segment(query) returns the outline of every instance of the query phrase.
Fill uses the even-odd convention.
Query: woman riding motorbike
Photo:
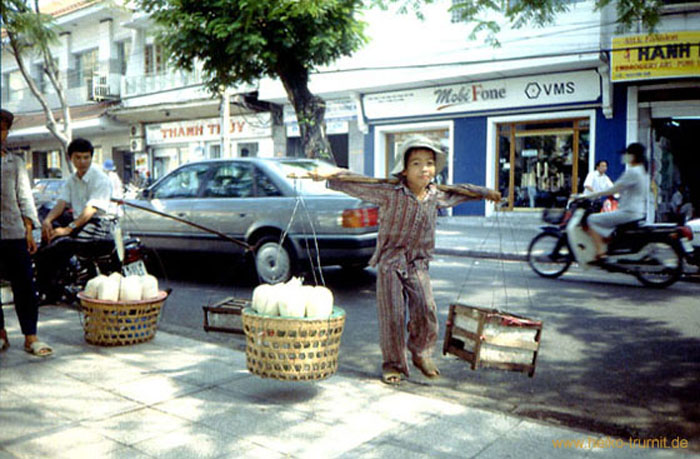
[[[644,218],[646,214],[645,195],[644,190],[648,183],[647,172],[648,167],[645,152],[645,147],[639,143],[631,143],[622,153],[622,162],[628,165],[627,169],[611,188],[598,192],[586,195],[586,199],[594,199],[619,193],[620,197],[617,210],[610,212],[593,214],[588,217],[586,232],[592,237],[596,251],[595,260],[599,262],[605,259],[605,239],[610,237],[616,227],[622,224],[640,220]]]

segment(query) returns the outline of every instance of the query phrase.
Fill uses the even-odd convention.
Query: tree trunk
[[[281,65],[277,72],[286,90],[288,97],[294,108],[298,121],[302,145],[306,157],[324,159],[336,164],[326,132],[324,116],[325,116],[325,101],[321,98],[312,94],[308,88],[308,70],[298,63],[287,63],[286,67]]]
[[[46,127],[61,145],[61,149],[68,169],[71,174],[73,168],[67,153],[67,148],[72,139],[72,132],[70,115],[70,111],[65,97],[65,93],[61,84],[55,77],[55,68],[50,68],[49,71],[54,73],[49,75],[51,81],[56,91],[60,101],[63,114],[63,118],[62,122],[63,126],[61,130],[45,97],[41,92],[25,66],[23,57],[18,45],[14,34],[8,32],[8,36],[13,54],[23,77],[29,88],[42,107],[47,118]],[[52,56],[44,56],[44,62],[53,61]]]

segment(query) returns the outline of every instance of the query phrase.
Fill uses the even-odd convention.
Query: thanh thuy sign
[[[700,76],[700,31],[679,31],[653,34],[615,37],[612,42],[612,54],[611,81],[628,81],[677,77],[695,77]]]

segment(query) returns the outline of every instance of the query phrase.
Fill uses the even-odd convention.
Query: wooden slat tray
[[[528,373],[530,377],[534,376],[537,355],[539,350],[542,327],[542,322],[492,309],[486,309],[460,304],[451,304],[449,311],[443,348],[443,354],[451,354],[470,362],[473,370],[480,368],[494,368]]]
[[[203,327],[205,331],[209,331],[239,334],[244,334],[241,316],[243,309],[251,306],[251,300],[229,297],[221,301],[209,306],[203,306],[204,318],[204,322]]]

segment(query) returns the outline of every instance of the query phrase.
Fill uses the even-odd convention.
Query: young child
[[[402,374],[409,377],[406,348],[411,352],[413,364],[428,378],[439,377],[439,370],[431,358],[438,335],[437,309],[433,296],[428,269],[434,246],[438,209],[453,206],[471,199],[463,195],[439,190],[431,181],[446,167],[446,155],[437,144],[423,136],[415,136],[408,139],[401,145],[395,168],[391,173],[400,179],[397,184],[385,183],[373,184],[342,181],[337,177],[355,175],[344,169],[326,171],[316,170],[310,175],[316,180],[328,179],[329,187],[378,205],[380,223],[376,250],[369,263],[377,268],[377,297],[380,344],[383,358],[382,381],[388,384],[400,384]],[[502,196],[497,191],[477,186],[465,184],[459,186],[476,193],[483,198],[498,202]],[[407,343],[404,328],[407,306],[409,315]]]

